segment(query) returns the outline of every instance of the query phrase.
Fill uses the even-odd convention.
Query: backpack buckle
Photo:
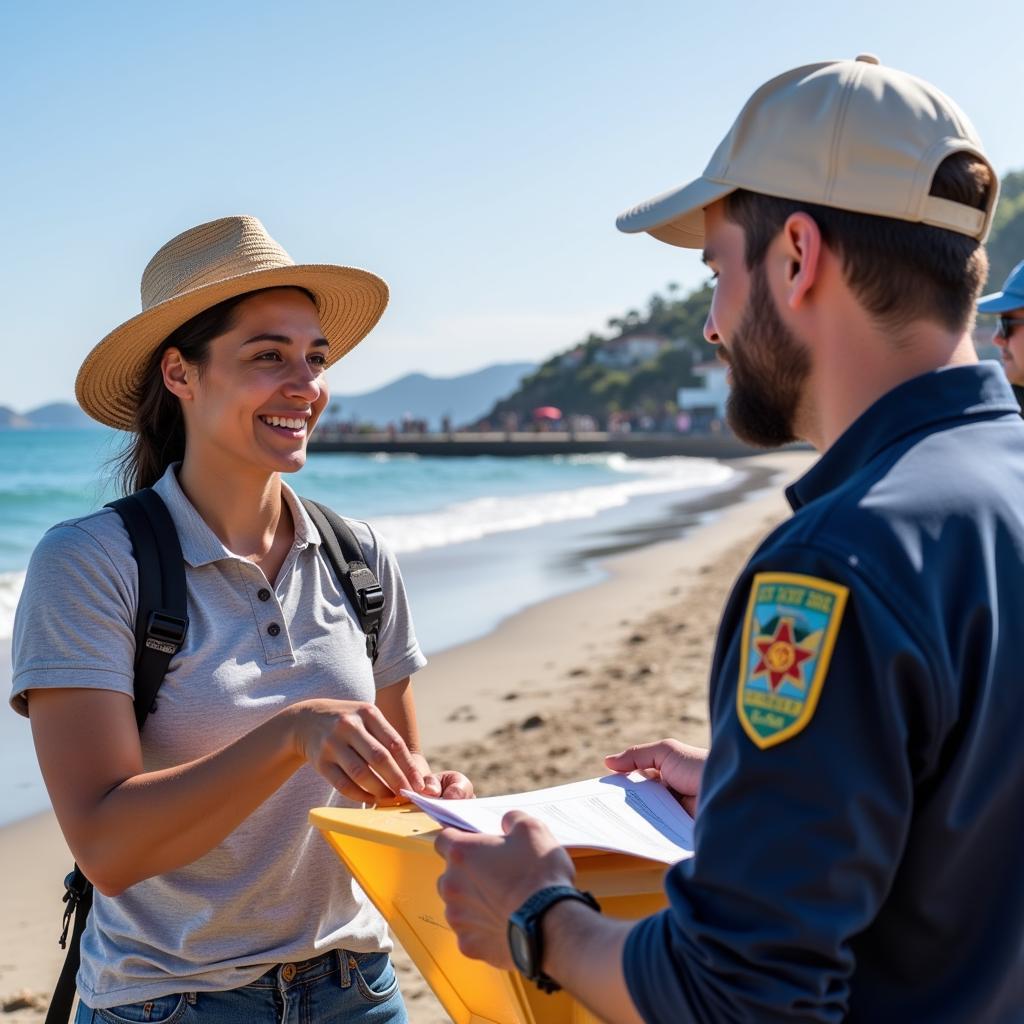
[[[175,616],[159,611],[152,611],[147,625],[145,647],[173,656],[180,649],[184,642],[188,626],[188,619]]]
[[[384,607],[384,593],[375,576],[364,564],[353,562],[350,566],[350,578],[357,597],[360,611],[364,616],[379,613]]]
[[[71,902],[77,904],[86,894],[90,883],[76,866],[74,870],[67,875],[64,880],[65,894],[63,898],[64,902]]]
[[[72,917],[77,911],[79,906],[87,894],[90,884],[77,866],[64,879],[65,893],[62,900],[66,904],[62,920],[62,931],[58,941],[61,948],[65,950]]]
[[[376,613],[382,610],[384,606],[384,594],[382,589],[377,583],[371,587],[364,588],[357,591],[357,595],[359,602],[361,611],[364,615],[368,615]]]

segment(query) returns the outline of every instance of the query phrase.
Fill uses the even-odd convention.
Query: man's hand
[[[683,806],[692,817],[696,815],[703,769],[709,752],[705,749],[688,745],[673,739],[665,739],[657,742],[633,746],[618,754],[610,755],[605,758],[605,764],[613,771],[626,773],[636,770],[645,771],[658,778],[676,794]]]
[[[446,918],[458,937],[459,948],[465,955],[486,961],[499,968],[512,969],[513,965],[507,942],[508,917],[532,894],[550,885],[573,885],[575,870],[571,860],[545,826],[521,812],[515,811],[507,813],[502,822],[506,835],[502,837],[466,832],[451,828],[444,829],[435,842],[435,848],[448,864],[438,883],[438,890],[446,904]]]

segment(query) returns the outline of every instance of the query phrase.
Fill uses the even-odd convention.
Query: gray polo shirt
[[[295,540],[273,587],[255,564],[228,551],[182,493],[172,466],[155,486],[177,526],[185,561],[190,625],[185,646],[172,662],[142,735],[144,768],[153,771],[185,763],[233,741],[291,703],[315,697],[373,701],[376,690],[404,679],[427,663],[416,642],[397,562],[366,523],[349,521],[386,595],[377,664],[371,667],[360,625],[321,551],[318,532],[290,488],[282,488],[295,524]],[[275,963],[305,960],[337,946],[364,953],[391,948],[385,923],[306,818],[311,806],[351,806],[310,766],[303,767],[217,847],[188,866],[138,883],[114,899],[97,893],[83,941],[78,989],[90,1007],[105,1008],[179,992],[221,990],[247,984]],[[126,531],[117,513],[107,509],[52,527],[33,553],[14,625],[12,708],[27,715],[27,692],[40,687],[85,687],[132,694],[137,570]]]

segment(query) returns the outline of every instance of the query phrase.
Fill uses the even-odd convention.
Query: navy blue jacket
[[[628,938],[623,964],[632,998],[648,1023],[813,1021],[1024,1022],[1024,424],[1000,366],[984,363],[925,374],[894,389],[863,414],[787,493],[795,514],[764,541],[743,571],[723,613],[711,675],[711,750],[704,774],[694,859],[673,866],[666,877],[670,908],[638,924]]]

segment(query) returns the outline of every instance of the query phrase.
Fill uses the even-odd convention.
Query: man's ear
[[[788,307],[794,311],[800,309],[808,295],[819,279],[822,245],[821,231],[815,220],[808,213],[798,212],[787,218],[781,233],[781,247],[778,255],[784,267],[784,279],[780,285],[781,297]]]
[[[187,362],[177,348],[171,347],[164,352],[161,360],[160,367],[164,385],[170,392],[183,401],[192,399],[197,370]]]

